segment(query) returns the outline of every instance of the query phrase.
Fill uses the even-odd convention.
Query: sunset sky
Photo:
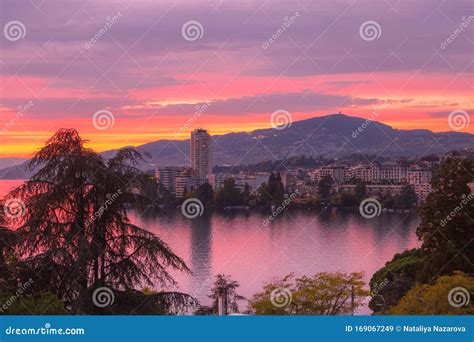
[[[470,0],[447,1],[429,0],[322,1],[318,0],[278,1],[259,0],[217,1],[104,0],[100,1],[27,0],[2,0],[0,10],[1,37],[0,70],[0,157],[29,156],[58,128],[75,128],[99,151],[127,145],[136,145],[161,139],[186,139],[193,128],[204,127],[214,134],[271,127],[270,118],[272,112],[282,109],[288,111],[294,121],[338,112],[377,120],[395,127],[407,129],[424,128],[436,131],[452,130],[448,123],[448,114],[459,109],[471,114],[471,123],[459,131],[473,133],[474,83],[474,2]],[[94,113],[105,110],[112,114],[113,124],[99,130],[93,119]],[[360,26],[369,21],[376,22],[380,29],[374,39],[365,37]],[[6,29],[12,21],[23,24],[20,39]],[[189,21],[198,31],[198,38],[182,28]],[[383,105],[374,119],[373,112]]]

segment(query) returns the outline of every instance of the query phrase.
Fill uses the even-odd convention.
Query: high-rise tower
[[[191,133],[190,152],[191,166],[199,178],[204,179],[211,173],[212,163],[212,141],[211,137],[207,131],[203,129],[196,129]]]

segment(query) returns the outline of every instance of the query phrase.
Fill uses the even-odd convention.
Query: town
[[[364,195],[384,200],[386,210],[395,207],[396,198],[405,195],[407,203],[397,209],[409,209],[423,202],[432,190],[431,181],[441,162],[453,153],[437,156],[432,155],[414,159],[399,158],[398,160],[378,161],[363,160],[345,159],[336,160],[332,159],[321,160],[318,167],[285,165],[285,161],[278,162],[278,170],[264,171],[254,167],[244,170],[231,166],[213,167],[213,139],[206,129],[196,129],[191,133],[190,146],[190,165],[168,165],[158,166],[155,171],[155,177],[161,192],[173,196],[178,202],[188,197],[203,184],[209,184],[215,193],[223,189],[227,180],[233,180],[231,185],[240,195],[244,194],[246,200],[239,204],[247,206],[255,206],[266,184],[274,177],[281,183],[285,194],[298,193],[298,198],[293,202],[300,204],[321,203],[325,205],[330,203],[342,206],[359,205],[347,198],[359,194],[359,201]],[[470,188],[474,189],[474,183],[469,183]]]

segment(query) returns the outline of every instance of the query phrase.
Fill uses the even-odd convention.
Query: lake
[[[355,211],[332,210],[321,213],[314,211],[299,210],[283,213],[267,226],[263,227],[262,222],[269,215],[257,211],[230,213],[206,213],[202,216],[194,219],[186,219],[179,210],[173,210],[168,213],[152,219],[140,218],[132,212],[130,216],[133,222],[156,234],[172,248],[174,252],[185,260],[193,274],[172,273],[179,284],[179,290],[195,296],[204,304],[209,304],[208,294],[214,276],[219,273],[229,274],[241,284],[239,294],[249,297],[262,289],[263,283],[292,272],[296,275],[312,275],[318,272],[347,272],[364,271],[367,283],[373,274],[397,253],[421,245],[414,233],[420,220],[416,213],[384,213],[372,219],[365,219]],[[8,189],[22,181],[0,181],[0,196]],[[366,308],[359,312],[369,314],[370,309]],[[242,301],[240,308],[245,309],[247,304]]]

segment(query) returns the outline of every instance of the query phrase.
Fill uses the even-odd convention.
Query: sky
[[[249,0],[225,1],[214,0],[176,1],[139,0],[66,1],[60,0],[1,0],[0,8],[0,157],[30,157],[58,128],[75,128],[98,151],[164,139],[187,139],[192,129],[203,127],[216,134],[272,127],[272,113],[283,110],[293,121],[340,112],[348,115],[373,119],[401,129],[425,129],[474,133],[472,121],[474,86],[474,2],[470,0],[395,0],[295,0],[291,1]],[[451,112],[461,120],[460,124],[453,123]]]

